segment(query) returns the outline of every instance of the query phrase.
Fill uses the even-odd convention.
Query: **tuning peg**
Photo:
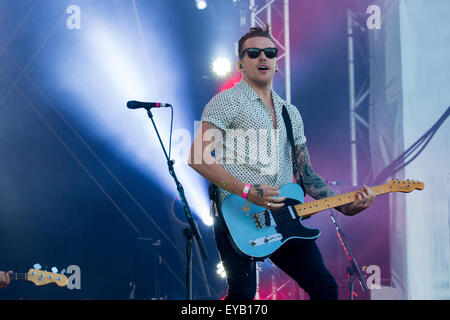
[[[52,273],[58,273],[58,269],[56,267],[52,267],[51,269]]]
[[[64,275],[66,271],[65,269],[62,269],[61,272],[62,275]]]
[[[37,263],[35,264],[34,264],[33,268],[39,270],[43,267],[39,264]]]

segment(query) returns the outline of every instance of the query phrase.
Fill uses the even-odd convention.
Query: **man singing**
[[[189,165],[212,184],[218,190],[211,209],[214,219],[214,230],[216,243],[227,277],[228,293],[226,299],[253,299],[256,292],[256,271],[254,259],[239,254],[234,250],[227,237],[228,231],[220,215],[220,206],[225,197],[230,194],[236,194],[259,206],[273,210],[283,207],[285,198],[280,196],[279,187],[292,182],[293,177],[312,198],[318,199],[336,195],[328,185],[312,168],[306,143],[301,115],[296,107],[288,103],[277,95],[272,88],[272,81],[277,68],[277,50],[267,25],[266,28],[253,28],[239,40],[238,47],[239,60],[237,66],[242,74],[242,80],[232,88],[219,93],[212,98],[203,111],[201,119],[201,125],[192,145]],[[325,265],[315,241],[295,238],[288,241],[269,257],[271,261],[292,278],[306,291],[311,299],[338,299],[338,288],[334,278]],[[344,214],[352,216],[369,207],[376,195],[365,185],[362,190],[357,192],[358,201],[336,208]],[[286,107],[291,120],[295,145],[294,156],[287,135],[287,131],[282,115],[283,106]],[[258,139],[235,145],[235,138],[244,137],[249,132],[258,132]],[[211,135],[216,141],[213,157],[211,150]],[[218,139],[217,131],[221,133],[222,138]],[[201,146],[200,150],[196,150],[196,146]]]

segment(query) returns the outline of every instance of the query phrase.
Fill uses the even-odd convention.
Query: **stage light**
[[[160,100],[173,104],[176,109],[174,124],[188,133],[192,125],[188,111],[184,115],[182,110],[188,100],[181,90],[170,89],[182,86],[183,71],[176,62],[178,57],[161,55],[151,51],[149,53],[150,59],[146,57],[139,38],[129,36],[116,30],[120,29],[112,23],[99,22],[92,25],[92,32],[86,33],[80,45],[85,46],[82,51],[65,52],[58,65],[59,77],[65,88],[69,88],[78,101],[80,108],[75,110],[88,129],[109,144],[133,166],[138,168],[151,179],[155,179],[168,194],[177,195],[177,191],[173,180],[164,164],[166,161],[148,117],[142,110],[130,110],[126,108],[126,101],[131,100],[149,101]],[[175,155],[175,168],[178,178],[185,188],[187,200],[192,211],[208,226],[212,225],[212,218],[209,212],[209,201],[206,186],[203,179]],[[167,149],[169,138],[170,113],[162,109],[154,112],[161,137]],[[161,37],[156,33],[147,30],[146,36],[156,43],[163,43]],[[80,82],[80,75],[90,75]],[[177,142],[174,136],[173,142],[176,146]],[[67,65],[66,60],[72,61]]]
[[[222,263],[220,262],[221,263],[217,264],[216,268],[216,272],[221,278],[225,278],[226,277],[226,273]]]
[[[223,57],[219,57],[214,60],[212,64],[212,68],[215,75],[219,77],[224,77],[230,73],[231,71],[231,63],[228,59]]]
[[[196,4],[198,9],[201,10],[205,9],[207,7],[207,3],[206,0],[196,0]]]

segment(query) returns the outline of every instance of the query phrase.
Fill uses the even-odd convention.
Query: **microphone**
[[[131,109],[136,109],[143,108],[147,110],[151,109],[152,108],[171,107],[172,107],[171,104],[166,103],[152,102],[146,102],[132,101],[128,101],[127,103],[127,107]]]

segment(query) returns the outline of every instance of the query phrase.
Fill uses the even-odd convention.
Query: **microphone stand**
[[[188,204],[185,195],[184,190],[181,184],[177,178],[173,165],[174,165],[175,161],[170,159],[166,151],[156,126],[153,117],[149,107],[146,112],[152,123],[166,158],[170,174],[173,178],[177,187],[178,194],[181,201],[183,205],[185,214],[189,224],[189,228],[185,228],[183,231],[183,234],[186,238],[187,243],[186,250],[186,258],[187,262],[186,273],[186,278],[187,300],[192,300],[192,248],[193,236],[195,237],[205,260],[208,256],[196,223],[192,215]]]
[[[350,250],[348,243],[344,234],[342,230],[338,224],[336,219],[336,215],[334,214],[333,209],[329,209],[330,213],[329,214],[336,228],[338,238],[339,238],[340,242],[343,247],[347,257],[350,263],[346,270],[348,277],[350,294],[349,295],[349,300],[354,300],[354,286],[353,284],[355,273],[358,278],[364,292],[366,292],[370,289],[368,289],[364,280],[362,276],[361,271],[358,264],[356,260],[353,256]]]

